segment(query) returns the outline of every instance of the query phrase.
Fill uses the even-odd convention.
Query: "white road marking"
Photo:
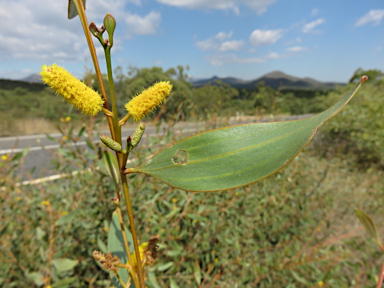
[[[50,145],[42,146],[30,147],[29,145],[29,152],[34,151],[47,150],[56,149],[64,145],[56,144],[52,144]],[[0,150],[0,155],[8,154],[13,153],[17,153],[28,147],[24,147],[26,148],[16,148],[6,149]],[[71,146],[83,146],[87,144],[85,141],[80,141],[80,142],[68,144]],[[181,130],[184,132],[189,132],[196,131],[196,129],[192,128],[194,129],[189,129]],[[153,133],[148,135],[151,137],[159,134]],[[100,141],[95,139],[94,143],[98,143]],[[144,137],[148,136],[144,134],[143,137]],[[35,137],[37,137],[36,134]]]

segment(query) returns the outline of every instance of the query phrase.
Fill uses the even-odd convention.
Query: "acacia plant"
[[[104,151],[104,160],[115,187],[116,194],[113,200],[116,206],[109,229],[108,248],[109,252],[105,254],[94,250],[94,258],[110,275],[116,287],[145,287],[143,268],[153,262],[156,257],[158,236],[154,236],[146,242],[139,243],[136,231],[128,184],[127,174],[138,173],[147,174],[176,188],[193,192],[209,192],[231,189],[259,181],[277,172],[289,163],[309,142],[314,136],[318,127],[341,110],[353,96],[367,77],[363,76],[353,89],[329,109],[313,117],[296,121],[240,125],[217,129],[201,133],[172,144],[157,153],[139,167],[127,167],[127,162],[130,152],[138,145],[144,132],[145,124],[138,122],[159,105],[171,93],[172,85],[168,82],[159,82],[144,90],[125,105],[127,111],[126,115],[118,115],[117,111],[111,62],[111,52],[116,22],[113,16],[109,14],[105,16],[103,26],[97,27],[94,22],[88,24],[85,12],[85,0],[69,0],[68,14],[69,18],[79,15],[90,51],[100,87],[100,94],[90,88],[75,78],[63,68],[56,65],[42,67],[42,79],[60,95],[86,115],[94,116],[101,111],[107,117],[111,136],[101,135],[100,139],[110,151]],[[97,38],[104,49],[107,69],[110,95],[106,94],[93,41],[92,35]],[[139,123],[134,133],[123,142],[120,128],[131,118]],[[126,228],[121,210],[122,201],[127,206],[130,230]],[[108,37],[104,38],[106,30]]]

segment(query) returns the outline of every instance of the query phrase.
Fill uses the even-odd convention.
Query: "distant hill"
[[[237,89],[244,89],[253,90],[259,82],[264,82],[265,85],[270,87],[274,89],[288,89],[313,89],[317,90],[332,89],[339,85],[345,85],[345,83],[327,82],[321,82],[311,78],[301,78],[289,75],[286,74],[280,71],[273,71],[262,76],[254,80],[246,81],[241,79],[230,77],[225,77],[221,78],[216,76],[208,79],[200,79],[192,82],[192,87],[201,87],[207,84],[215,85],[219,81],[226,83]]]
[[[33,83],[43,83],[42,78],[42,76],[38,74],[34,74],[30,75],[20,80],[23,81]]]
[[[43,83],[43,82],[38,83],[36,82],[28,82],[20,80],[19,80],[0,79],[0,89],[9,90],[13,90],[17,88],[21,88],[25,89],[29,91],[38,92],[42,90],[46,87]]]

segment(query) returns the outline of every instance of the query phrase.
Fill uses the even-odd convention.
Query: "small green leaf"
[[[104,151],[104,162],[108,172],[110,176],[113,180],[115,185],[118,186],[119,184],[120,174],[118,162],[116,158],[112,153],[108,151]]]
[[[125,247],[122,233],[119,218],[115,211],[112,216],[112,220],[110,225],[108,239],[108,251],[115,255],[119,258],[121,263],[128,263],[127,253]],[[118,272],[120,276],[124,283],[127,283],[129,276],[127,270],[123,268],[119,268]],[[127,235],[128,242],[130,250],[133,254],[134,249],[133,245],[132,236],[128,229],[124,226],[125,231]],[[123,288],[118,280],[111,271],[110,276],[115,287],[118,288]],[[135,287],[133,280],[130,287],[133,288]]]
[[[70,212],[65,215],[62,216],[56,221],[55,225],[58,226],[66,224],[74,220],[77,216],[79,212],[78,210],[75,210]]]
[[[70,287],[69,285],[73,283],[76,279],[76,277],[68,277],[70,278],[65,278],[60,280],[56,282],[51,285],[52,288],[63,288]]]
[[[107,253],[108,251],[107,245],[99,238],[101,237],[98,237],[97,240],[97,244],[100,249],[102,253]]]
[[[360,82],[339,101],[327,110],[315,116],[301,120],[270,123],[261,123],[238,125],[204,132],[177,142],[156,154],[140,167],[129,169],[129,173],[143,173],[154,177],[174,187],[188,191],[215,191],[231,189],[259,181],[278,171],[288,164],[309,142],[314,136],[319,126],[339,112],[355,94],[362,82]],[[175,161],[175,156],[178,156],[181,150],[185,156],[182,161]]]
[[[36,238],[39,240],[41,240],[45,235],[46,234],[44,230],[43,230],[39,227],[37,227],[36,230]]]
[[[176,282],[173,278],[170,278],[170,288],[179,288],[179,287]]]
[[[52,262],[57,271],[60,272],[67,271],[72,269],[78,264],[78,260],[74,260],[67,258],[56,258],[58,259],[53,259]]]
[[[292,274],[295,279],[299,282],[308,286],[309,284],[306,280],[298,275],[295,271],[291,271]]]
[[[28,273],[30,272],[26,271],[25,274],[26,277],[31,280],[37,285],[35,286],[42,286],[44,284],[44,280],[43,275],[39,272],[34,272]]]
[[[380,240],[377,229],[375,224],[372,220],[367,214],[362,211],[358,209],[355,209],[356,214],[360,221],[363,225],[371,237],[375,238],[374,239],[378,244],[381,248],[383,247]]]
[[[56,142],[57,140],[53,137],[48,134],[45,134],[46,137],[50,140]]]
[[[16,154],[15,154],[11,160],[12,161],[16,161],[25,156],[28,152],[29,148],[26,148],[24,149]]]
[[[86,138],[85,141],[87,145],[90,149],[94,150],[95,148],[94,144],[90,139]]]
[[[156,276],[153,272],[149,272],[148,275],[148,279],[151,284],[153,288],[161,288],[161,287],[157,281]]]
[[[78,133],[78,137],[82,137],[85,131],[85,128],[87,127],[83,126],[79,131]]]
[[[73,0],[68,0],[68,19],[71,19],[78,15],[78,13],[77,9]],[[86,4],[86,0],[82,0],[82,2],[85,10]]]
[[[196,282],[198,285],[199,287],[201,283],[201,271],[199,263],[197,259],[196,258],[194,265],[194,275]]]
[[[162,271],[168,270],[170,268],[174,266],[174,262],[167,262],[169,263],[161,264],[161,265],[157,267],[157,270],[161,272]]]

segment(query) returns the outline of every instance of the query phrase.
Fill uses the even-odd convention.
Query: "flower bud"
[[[132,136],[131,141],[131,145],[134,147],[136,147],[139,143],[144,133],[145,129],[145,125],[142,121],[136,128]]]
[[[121,144],[120,144],[114,140],[110,137],[106,135],[100,135],[100,140],[109,148],[114,151],[121,152],[122,148]]]

